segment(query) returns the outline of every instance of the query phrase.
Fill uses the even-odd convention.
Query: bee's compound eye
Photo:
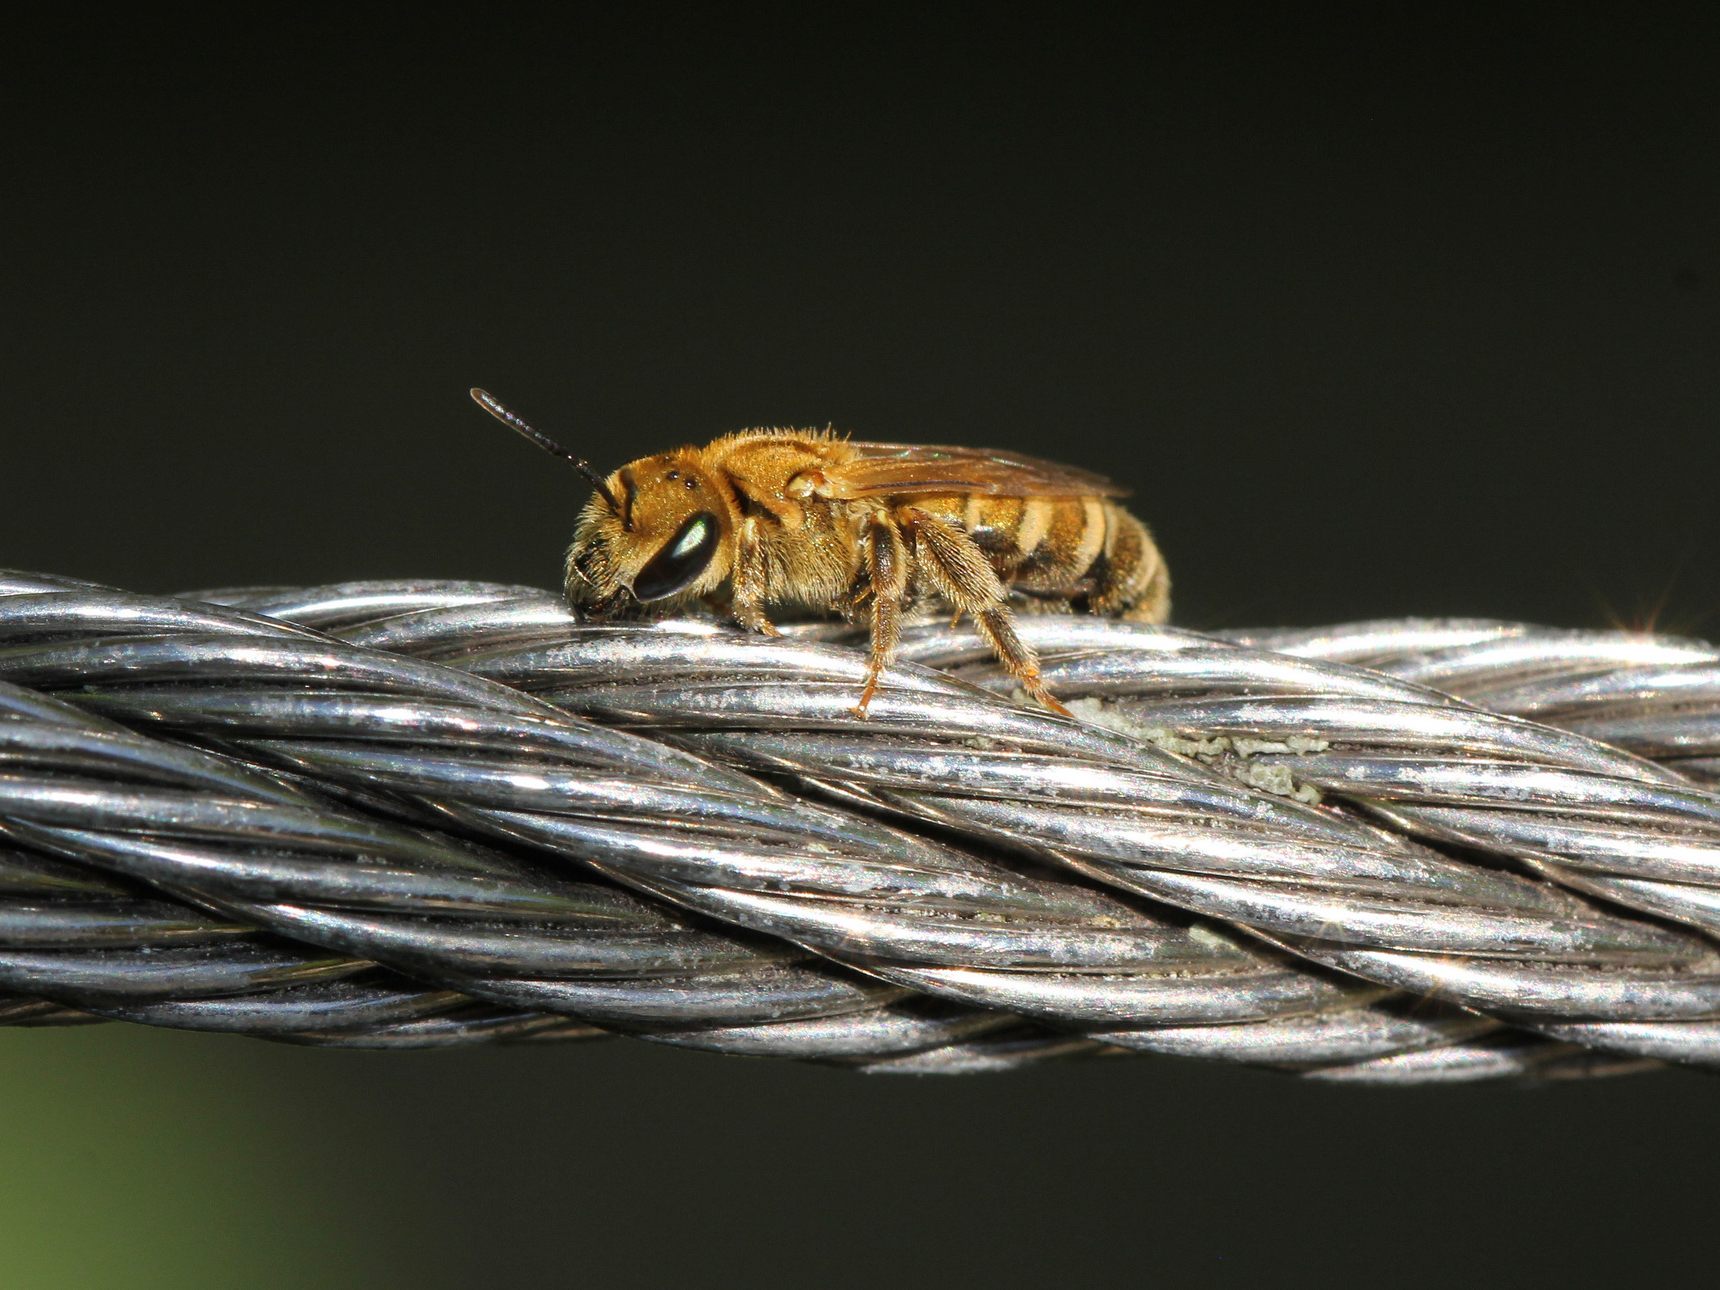
[[[715,515],[701,511],[685,522],[677,533],[651,560],[634,580],[632,593],[642,602],[659,600],[680,592],[697,580],[715,553],[721,535]]]

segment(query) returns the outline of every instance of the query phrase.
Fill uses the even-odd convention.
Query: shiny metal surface
[[[849,713],[865,662],[827,626],[771,641],[701,622],[582,626],[545,593],[483,584],[381,583],[205,592],[203,604],[14,573],[0,576],[0,834],[0,986],[19,1025],[95,1015],[332,1043],[435,1044],[626,1034],[723,1051],[834,1060],[873,1070],[962,1072],[1068,1055],[1148,1050],[1384,1082],[1614,1072],[1656,1061],[1720,1062],[1720,957],[1714,945],[1720,804],[1693,771],[1720,732],[1707,646],[1472,623],[1378,624],[1234,640],[1049,616],[1023,624],[1081,724],[1016,704],[975,640],[940,626],[910,633],[908,658],[863,723]]]

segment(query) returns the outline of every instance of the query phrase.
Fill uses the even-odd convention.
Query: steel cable
[[[907,655],[941,667],[897,669],[866,723],[848,715],[864,660],[827,627],[773,642],[698,622],[594,627],[531,589],[435,583],[201,592],[202,604],[17,574],[0,582],[0,828],[19,849],[0,869],[0,982],[18,1025],[95,1014],[336,1043],[427,1043],[623,1032],[707,1047],[914,1070],[969,1070],[1066,1053],[1139,1048],[1283,1066],[1326,1077],[1396,1080],[1621,1070],[1649,1059],[1720,1061],[1720,961],[1707,934],[1717,800],[1696,784],[1715,742],[1714,653],[1691,643],[1547,633],[1495,624],[1400,624],[1219,639],[1087,620],[1027,619],[1055,689],[1092,721],[1077,725],[990,693],[1007,687],[967,638],[941,627],[912,634]],[[1508,699],[1488,712],[1415,682],[1446,679],[1445,689]],[[1570,722],[1572,732],[1498,715],[1515,710]],[[179,978],[138,964],[184,959]],[[1677,704],[1663,675],[1687,668]]]
[[[1624,929],[1597,923],[1585,903],[1557,900],[1540,885],[1453,864],[1366,829],[1333,830],[1333,820],[1292,803],[1270,804],[1227,783],[1189,788],[1187,763],[1135,743],[1101,781],[1092,756],[1074,767],[1055,719],[1028,709],[976,720],[949,706],[929,710],[923,696],[860,727],[845,719],[843,697],[857,681],[857,661],[847,652],[811,665],[806,649],[794,651],[803,674],[792,684],[754,677],[742,686],[734,666],[708,694],[628,669],[629,681],[592,688],[597,671],[578,652],[581,632],[611,650],[616,636],[548,622],[549,654],[533,647],[511,623],[509,652],[470,660],[472,665],[592,715],[643,720],[709,751],[725,750],[763,768],[876,790],[896,808],[1016,844],[1124,887],[1255,928],[1315,959],[1424,996],[1436,992],[1545,1029],[1594,1017],[1629,1018],[1604,1037],[1615,1049],[1702,1060],[1713,1037],[1714,963],[1705,939],[1684,936],[1679,949],[1639,925],[1626,936],[1648,934],[1656,945],[1597,942]],[[404,618],[381,633],[395,649],[434,640],[440,616],[470,648],[485,637],[477,608]],[[1127,635],[1130,630],[1089,620],[1042,619],[1030,623],[1066,693],[1072,693],[1057,632]],[[1236,664],[1244,653],[1190,636],[1147,629],[1145,635],[1185,651],[1203,646]],[[951,634],[932,627],[908,647],[950,650]],[[1557,746],[1576,742],[1552,732],[1517,731],[1520,741]],[[1021,758],[1035,724],[1043,730],[1038,761]],[[1586,747],[1578,751],[1602,766],[1630,760]],[[1143,760],[1171,771],[1155,781],[1139,774]],[[1450,908],[1453,891],[1470,906],[1459,920]],[[735,644],[749,659],[765,647],[742,639]],[[1592,969],[1610,958],[1616,964],[1602,981]],[[1149,670],[1160,680],[1169,670],[1157,659]],[[813,680],[826,688],[817,699],[807,697]],[[553,619],[561,611],[545,603],[537,611]],[[1603,1042],[1591,1026],[1585,1042]]]

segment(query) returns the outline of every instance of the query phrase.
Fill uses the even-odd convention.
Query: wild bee
[[[1005,668],[1033,698],[1054,711],[1067,712],[1046,690],[1034,652],[1016,634],[1011,609],[1073,610],[1156,623],[1169,616],[1169,572],[1147,528],[1114,500],[1125,492],[1100,475],[1016,454],[971,448],[852,441],[825,430],[754,429],[632,461],[605,477],[479,388],[470,394],[488,412],[547,451],[568,460],[594,486],[566,555],[565,590],[571,604],[599,618],[635,603],[676,608],[700,600],[724,610],[743,626],[767,635],[778,634],[767,613],[770,606],[806,607],[868,622],[871,645],[868,672],[854,712],[863,717],[897,645],[905,606],[931,596],[972,619]]]

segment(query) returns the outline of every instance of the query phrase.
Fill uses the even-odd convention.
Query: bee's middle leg
[[[899,642],[902,605],[909,583],[909,551],[899,528],[887,515],[879,514],[868,520],[861,539],[861,548],[870,595],[871,645],[868,671],[860,699],[853,712],[863,718],[879,686],[880,678]]]
[[[1036,655],[1016,634],[1003,582],[985,554],[968,534],[926,511],[913,507],[902,507],[897,512],[898,523],[912,536],[917,562],[957,610],[969,614],[1010,675],[1014,677],[1031,697],[1050,710],[1066,715],[1071,715],[1049,692],[1042,680]]]

